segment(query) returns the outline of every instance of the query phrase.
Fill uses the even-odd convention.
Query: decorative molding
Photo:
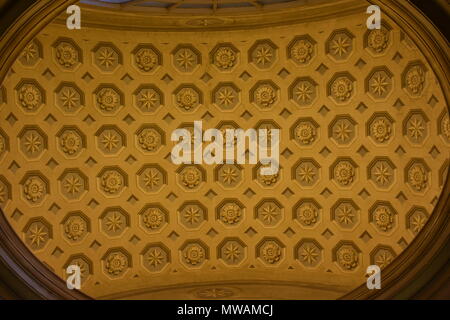
[[[197,30],[216,31],[257,28],[315,21],[348,15],[364,11],[366,7],[362,0],[336,0],[331,2],[321,1],[306,3],[296,1],[273,5],[263,9],[245,11],[234,9],[219,11],[212,16],[206,11],[202,14],[202,10],[186,13],[183,9],[183,13],[141,10],[137,7],[130,7],[124,8],[111,5],[101,7],[83,4],[83,25],[94,28],[141,31],[151,31],[155,32],[174,31],[180,32]],[[55,22],[65,24],[65,18],[59,17]]]

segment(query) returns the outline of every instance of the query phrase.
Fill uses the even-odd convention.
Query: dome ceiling
[[[57,23],[49,25],[26,46],[0,87],[0,166],[0,207],[9,223],[31,252],[65,280],[68,265],[78,265],[82,271],[82,291],[95,298],[204,298],[263,299],[338,298],[364,282],[367,265],[389,266],[413,241],[433,214],[442,191],[449,165],[450,124],[444,91],[438,84],[436,74],[422,52],[394,20],[386,19],[381,30],[370,31],[361,23],[367,16],[360,6],[357,14],[338,15],[332,2],[314,22],[217,32],[146,32],[105,30],[84,25],[78,34]],[[281,129],[280,174],[260,176],[257,165],[174,165],[170,160],[172,131],[182,128],[192,131],[195,120],[202,120],[205,128]],[[134,0],[123,4],[95,1],[110,6],[124,7],[151,2]]]

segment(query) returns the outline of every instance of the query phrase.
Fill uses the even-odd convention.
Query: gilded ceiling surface
[[[408,246],[427,221],[441,193],[449,162],[450,124],[443,93],[427,60],[395,22],[385,18],[381,30],[367,30],[365,23],[367,15],[363,12],[319,21],[275,27],[223,32],[157,32],[115,31],[86,27],[74,32],[57,23],[48,26],[23,50],[0,89],[0,204],[10,223],[32,252],[64,279],[67,265],[78,264],[82,271],[82,291],[97,298],[336,298],[365,282],[366,266],[373,264],[385,267]],[[203,128],[281,129],[279,174],[260,176],[259,165],[174,165],[171,160],[171,133],[178,128],[193,130],[193,121],[203,120]]]

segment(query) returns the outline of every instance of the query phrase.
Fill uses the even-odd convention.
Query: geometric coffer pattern
[[[388,265],[411,241],[427,221],[442,190],[449,164],[450,126],[445,101],[432,69],[408,37],[391,21],[384,21],[381,30],[367,31],[360,15],[341,18],[331,28],[324,22],[278,28],[276,32],[270,29],[208,34],[205,38],[189,33],[146,34],[84,29],[83,33],[71,32],[58,25],[50,25],[25,48],[2,85],[0,98],[0,206],[27,246],[62,278],[66,267],[72,263],[81,266],[84,291],[96,297],[167,284],[236,279],[268,279],[334,285],[338,274],[343,292],[362,282],[367,264]],[[259,165],[174,165],[170,158],[172,131],[179,127],[192,130],[194,120],[203,120],[203,129],[252,128],[281,129],[280,172],[273,176],[260,176]],[[197,291],[196,297],[212,297],[219,292],[233,296],[232,288]],[[274,269],[283,275],[272,275]]]

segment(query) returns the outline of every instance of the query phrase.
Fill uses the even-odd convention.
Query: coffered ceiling
[[[198,32],[119,31],[87,26],[72,32],[57,22],[48,26],[25,47],[0,88],[0,166],[0,205],[12,227],[30,250],[64,280],[66,266],[76,264],[82,268],[82,291],[96,298],[337,298],[364,282],[367,265],[388,266],[414,239],[430,217],[442,191],[449,164],[450,126],[445,97],[430,64],[406,33],[392,20],[385,18],[380,30],[366,30],[365,11],[309,22],[274,27],[244,28],[225,32],[205,30],[199,37]],[[194,120],[204,121],[204,128],[281,129],[280,173],[261,177],[258,165],[175,165],[170,161],[171,133],[178,128],[192,129]]]

